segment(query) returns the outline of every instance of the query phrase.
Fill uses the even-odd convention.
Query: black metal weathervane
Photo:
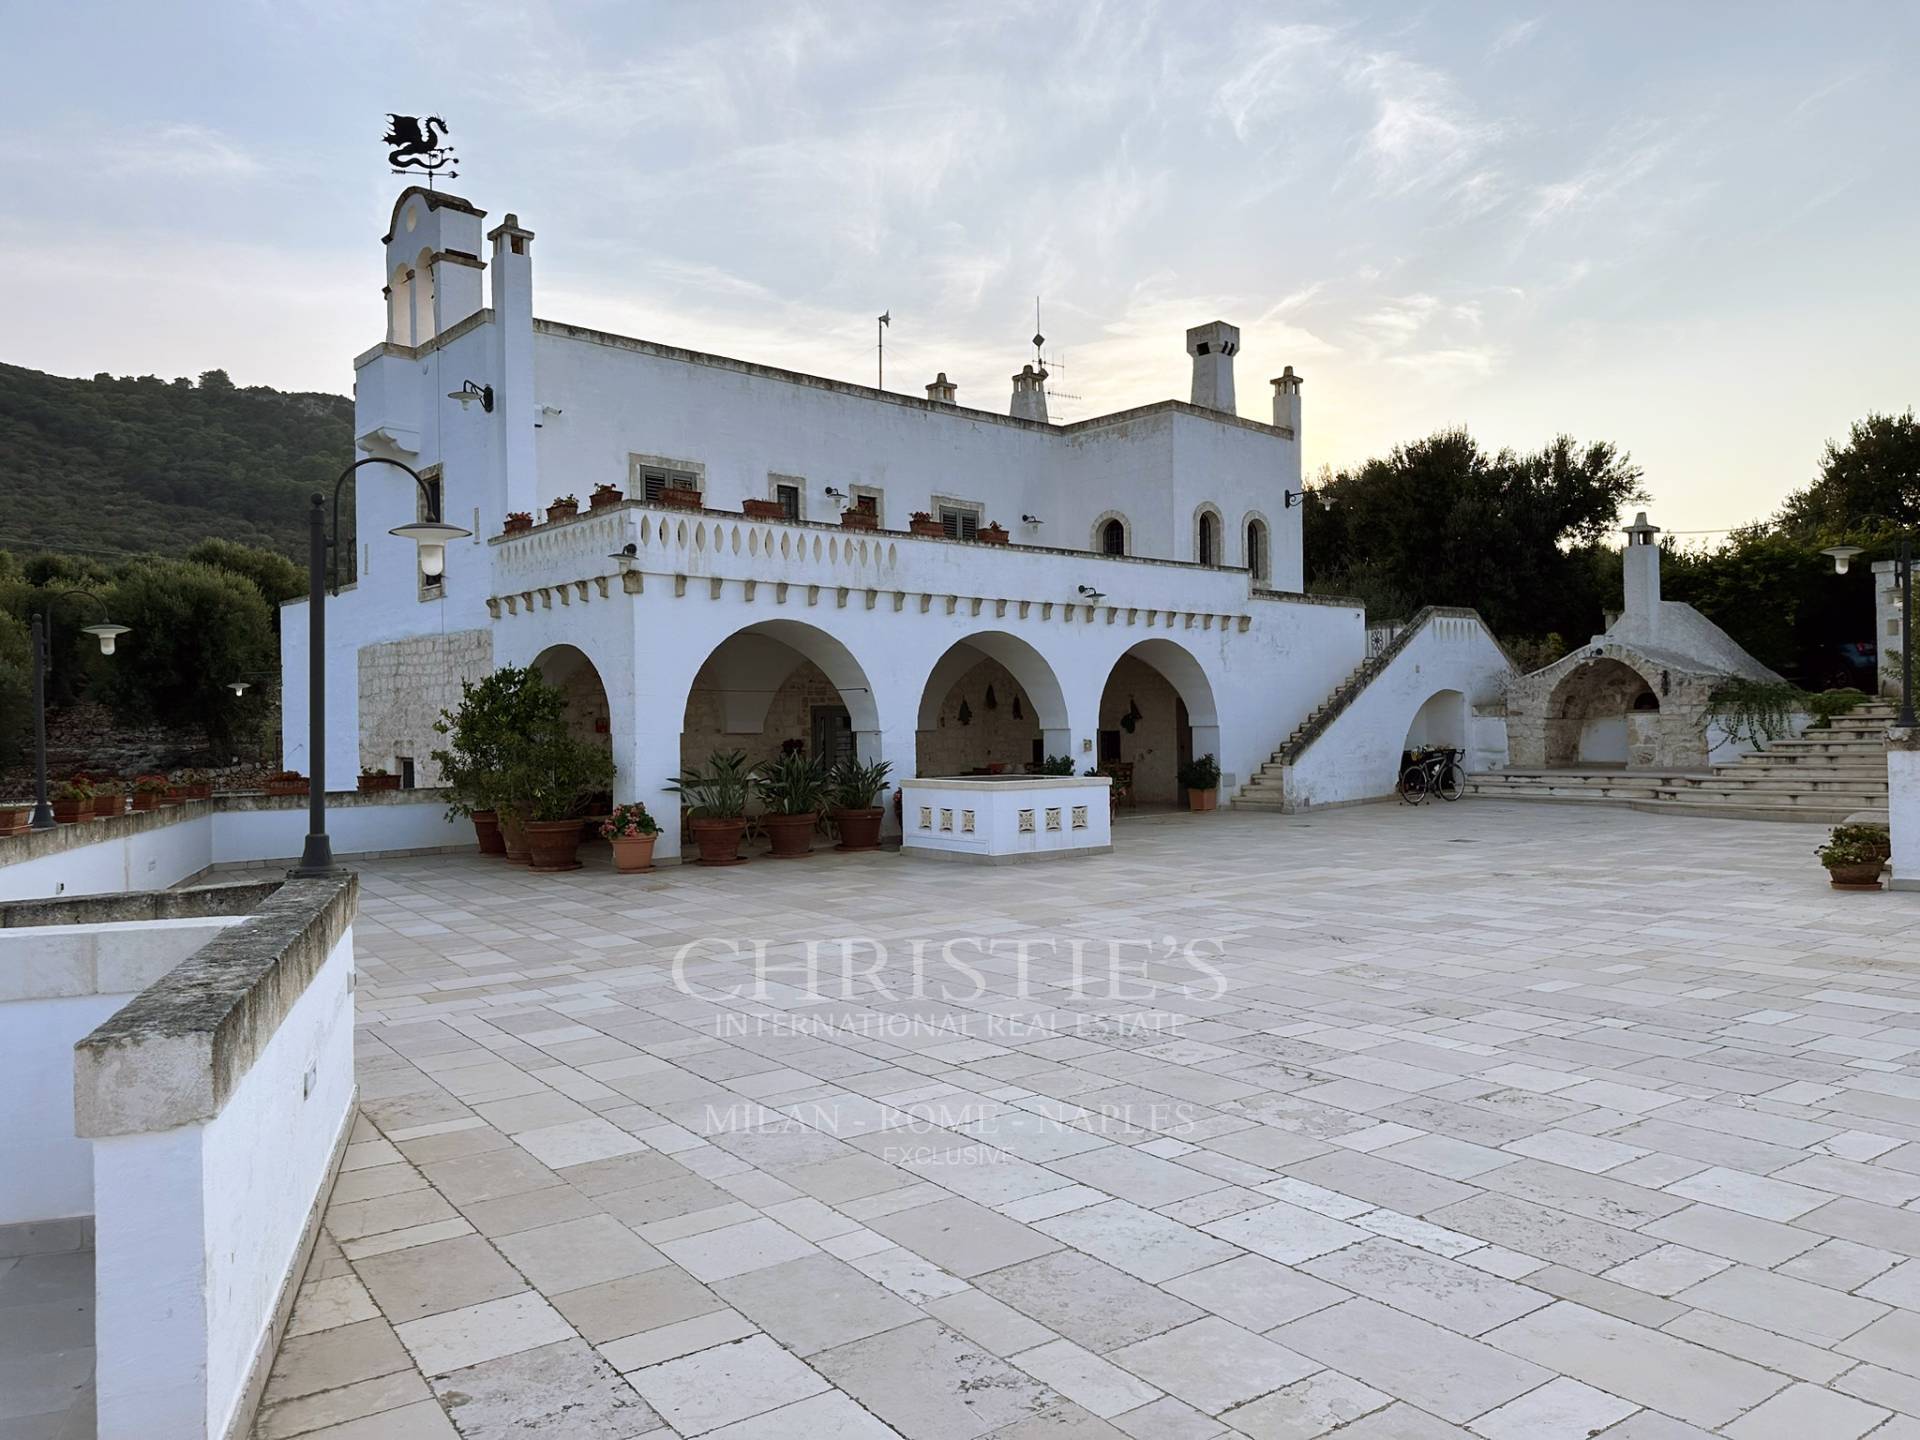
[[[429,190],[433,185],[436,175],[444,169],[447,179],[457,178],[458,171],[446,168],[457,160],[455,152],[444,140],[450,129],[444,119],[437,116],[408,116],[389,113],[387,131],[382,143],[390,147],[388,158],[393,174],[406,175],[416,171],[425,172]]]

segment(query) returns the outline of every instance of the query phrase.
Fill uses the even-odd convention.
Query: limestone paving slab
[[[362,869],[356,1037],[363,1120],[267,1387],[256,1435],[640,1436],[1175,1437],[1337,1435],[1346,1440],[1594,1434],[1613,1440],[1868,1434],[1901,1440],[1920,1425],[1920,1006],[1920,899],[1832,892],[1809,855],[1819,828],[1472,801],[1438,810],[1371,806],[1295,817],[1234,811],[1122,820],[1113,851],[1061,875],[930,871],[887,853],[621,878],[602,866],[546,877],[466,855],[381,859]],[[1209,975],[1159,961],[1115,985],[1085,963],[1107,940],[1220,940]],[[797,963],[759,982],[752,953],[799,962],[808,943],[852,933],[885,950],[842,974]],[[1004,947],[944,995],[911,955],[966,936]],[[680,947],[711,938],[724,945],[676,977]]]

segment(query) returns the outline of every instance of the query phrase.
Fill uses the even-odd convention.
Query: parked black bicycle
[[[1404,803],[1419,805],[1430,795],[1437,794],[1446,801],[1456,801],[1464,792],[1466,775],[1459,759],[1463,752],[1457,748],[1436,747],[1415,751],[1413,759],[1399,778],[1398,791]]]

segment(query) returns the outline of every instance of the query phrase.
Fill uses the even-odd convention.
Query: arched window
[[[1126,552],[1126,535],[1124,522],[1116,518],[1108,520],[1102,527],[1101,536],[1102,553],[1111,556],[1124,556]]]
[[[1218,518],[1208,511],[1199,517],[1197,552],[1199,563],[1206,565],[1217,564],[1218,547]]]
[[[1251,576],[1257,580],[1268,579],[1268,560],[1265,525],[1261,520],[1248,520],[1246,531],[1246,563]]]

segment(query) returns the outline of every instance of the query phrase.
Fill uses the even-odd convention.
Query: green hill
[[[307,494],[316,489],[329,491],[340,468],[353,458],[351,400],[342,396],[235,387],[224,371],[209,371],[198,380],[97,376],[83,381],[0,364],[0,549],[21,553],[38,549],[179,554],[212,536],[277,550],[305,563]]]

